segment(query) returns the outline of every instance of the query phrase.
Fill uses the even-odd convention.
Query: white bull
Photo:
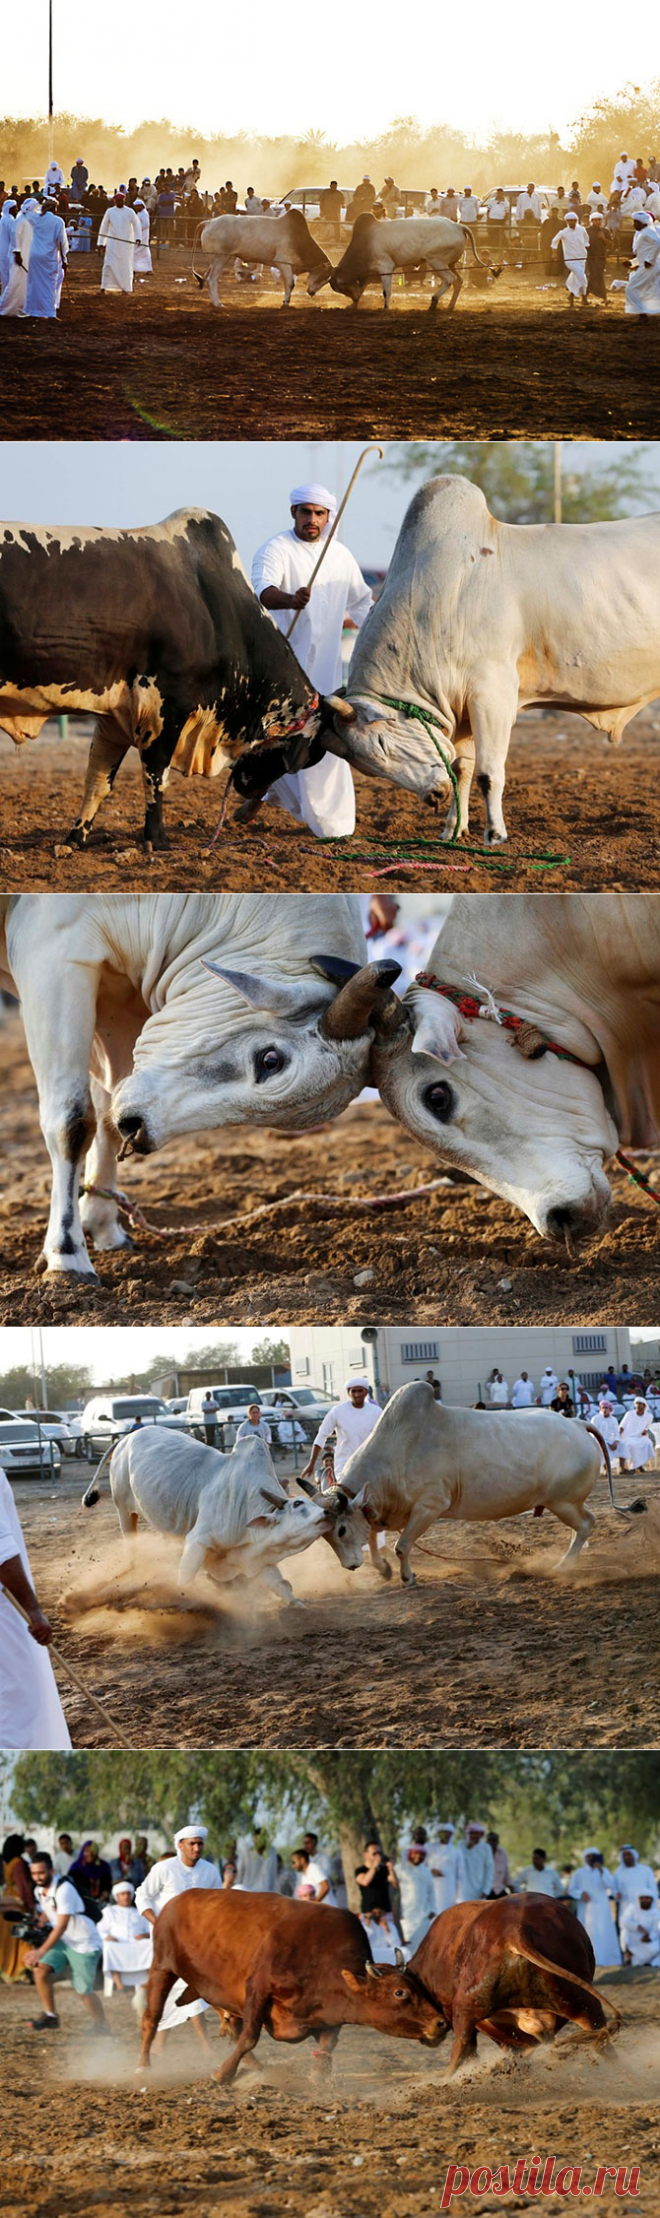
[[[176,894],[0,897],[0,982],[18,993],[38,1088],[41,1124],[53,1169],[51,1209],[41,1268],[94,1276],[82,1225],[101,1250],[131,1245],[120,1223],[115,1199],[87,1192],[79,1209],[80,1184],[115,1191],[118,1156],[148,1153],[184,1133],[243,1122],[299,1131],[339,1114],[366,1082],[374,1012],[387,998],[398,964],[368,964],[358,901],[351,897]]]
[[[239,1440],[229,1456],[194,1440],[155,1428],[125,1436],[113,1450],[109,1468],[110,1488],[123,1536],[135,1536],[141,1518],[152,1531],[184,1538],[178,1584],[184,1589],[203,1571],[218,1585],[258,1580],[289,1604],[293,1591],[278,1569],[279,1559],[298,1553],[327,1536],[345,1567],[358,1569],[363,1559],[359,1542],[352,1541],[344,1504],[328,1496],[326,1504],[290,1500],[275,1473],[268,1447],[260,1438]],[[98,1473],[83,1496],[83,1505],[90,1508],[99,1498]]]
[[[508,1518],[536,1509],[548,1509],[574,1536],[561,1563],[575,1560],[594,1527],[595,1518],[585,1501],[599,1478],[602,1445],[613,1500],[610,1458],[605,1444],[585,1426],[549,1410],[493,1411],[482,1412],[439,1405],[428,1382],[414,1382],[396,1391],[369,1438],[353,1454],[342,1473],[342,1490],[354,1506],[352,1524],[359,1539],[358,1516],[364,1517],[364,1538],[370,1537],[372,1560],[386,1579],[391,1569],[373,1543],[378,1531],[398,1531],[396,1553],[405,1585],[416,1584],[409,1560],[412,1545],[437,1521],[485,1522]]]
[[[333,270],[313,272],[308,289],[313,296],[328,279],[333,290],[347,294],[357,307],[365,287],[371,282],[379,281],[382,287],[384,307],[389,309],[393,276],[397,270],[411,271],[425,265],[434,273],[438,283],[429,303],[432,312],[447,289],[451,291],[450,310],[454,307],[462,286],[458,265],[469,241],[477,265],[484,267],[470,228],[445,217],[424,217],[379,219],[365,212],[356,219],[351,238],[340,261]]]
[[[432,801],[451,792],[445,762],[456,764],[462,835],[467,834],[474,768],[486,807],[485,844],[502,842],[507,836],[502,804],[510,736],[519,710],[540,703],[573,710],[617,744],[630,720],[660,692],[660,514],[585,525],[512,526],[492,518],[481,490],[464,478],[450,476],[433,479],[416,494],[404,519],[382,594],[359,635],[350,667],[347,701],[335,715],[336,733],[351,764],[367,775],[386,778]],[[456,808],[452,797],[444,837],[455,832]],[[403,704],[426,713],[428,721],[406,715]]]
[[[615,894],[590,897],[574,895],[455,897],[424,975],[383,1022],[383,1038],[372,1059],[372,1074],[391,1112],[447,1162],[522,1209],[539,1232],[556,1240],[591,1235],[605,1216],[611,1196],[603,1165],[622,1146],[650,1150],[660,1145],[660,896]]]
[[[310,273],[309,293],[330,278],[333,266],[314,238],[301,211],[292,208],[279,217],[269,216],[226,215],[213,218],[202,228],[200,241],[202,248],[212,259],[206,280],[195,270],[199,284],[207,282],[211,300],[216,308],[220,307],[219,280],[227,264],[237,260],[248,265],[262,265],[279,269],[284,285],[283,307],[289,307],[296,274]]]

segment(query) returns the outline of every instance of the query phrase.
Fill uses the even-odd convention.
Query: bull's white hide
[[[272,1572],[279,1556],[297,1552],[318,1537],[324,1523],[323,1510],[309,1503],[290,1502],[274,1471],[269,1450],[260,1437],[239,1441],[230,1456],[183,1436],[168,1434],[164,1427],[125,1436],[114,1451],[110,1467],[110,1485],[123,1534],[130,1535],[134,1519],[141,1517],[154,1531],[186,1537],[179,1570],[180,1585],[187,1585],[203,1568],[219,1583],[231,1582],[240,1575],[251,1579]],[[284,1582],[276,1582],[277,1590],[289,1594]]]

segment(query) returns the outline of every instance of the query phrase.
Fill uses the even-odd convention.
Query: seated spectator
[[[104,1989],[106,1993],[145,1985],[148,1978],[152,1960],[153,1938],[149,1922],[134,1908],[134,1887],[128,1880],[122,1879],[112,1888],[112,1901],[105,1907],[96,1929],[103,1946]]]

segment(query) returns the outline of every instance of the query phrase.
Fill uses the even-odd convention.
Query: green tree
[[[523,524],[552,521],[554,512],[554,461],[552,441],[463,441],[414,442],[396,447],[388,465],[405,478],[425,480],[441,474],[461,474],[480,486],[493,514],[500,520]],[[565,448],[562,459],[562,511],[564,522],[582,522],[608,520],[651,507],[659,492],[655,449],[649,445],[621,444],[613,453],[611,445],[594,443],[589,450],[589,459],[576,468],[573,448]]]
[[[263,1340],[254,1345],[251,1352],[251,1363],[256,1364],[268,1364],[280,1367],[290,1367],[290,1350],[288,1342],[284,1338],[274,1339],[266,1334]]]
[[[85,1365],[61,1364],[46,1368],[46,1382],[48,1405],[52,1410],[62,1408],[70,1401],[87,1398],[91,1391],[91,1372]],[[17,1365],[0,1375],[0,1404],[16,1411],[23,1409],[28,1398],[37,1406],[41,1406],[42,1392],[40,1368],[27,1365]]]

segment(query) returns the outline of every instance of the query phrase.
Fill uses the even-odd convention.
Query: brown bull
[[[608,2029],[601,1997],[593,1985],[594,1953],[587,1933],[567,1905],[540,1894],[532,1893],[493,1901],[458,1904],[437,1916],[411,1961],[409,1971],[423,1984],[455,2034],[449,2070],[453,2073],[475,2050],[479,2031],[506,2049],[529,2050],[545,2039],[551,2039],[567,2023],[577,2024],[588,2037],[601,2038]],[[619,2013],[607,2002],[615,2032],[620,2024]]]
[[[224,2084],[233,2080],[242,2057],[254,2049],[264,2026],[275,2040],[297,2043],[311,2036],[318,2041],[317,2057],[329,2062],[342,2024],[357,2024],[436,2046],[445,2029],[438,2010],[413,1973],[373,1965],[365,1932],[354,1913],[273,1895],[198,1889],[175,1898],[164,1906],[155,1926],[153,1962],[148,1982],[142,2036],[141,2069],[148,2065],[151,2046],[168,1994],[178,1978],[186,1979],[185,2003],[201,1997],[228,2019],[236,2046],[215,2077]]]

